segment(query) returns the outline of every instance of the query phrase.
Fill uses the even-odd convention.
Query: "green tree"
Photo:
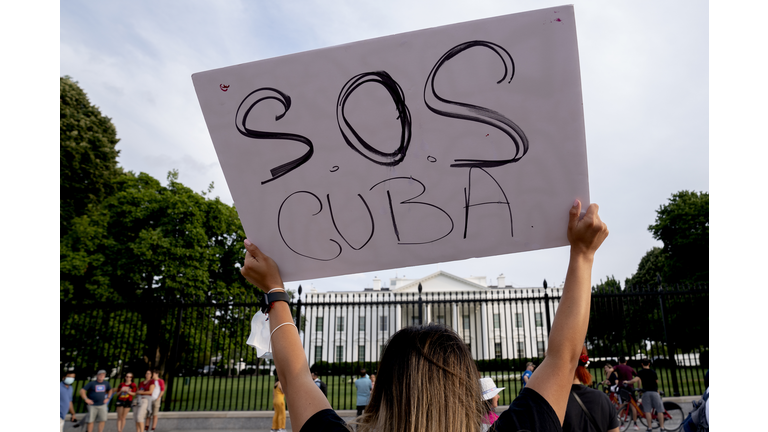
[[[69,76],[60,78],[60,227],[62,236],[66,235],[74,218],[84,215],[89,205],[98,203],[113,191],[113,181],[123,172],[117,165],[117,157],[120,151],[115,148],[118,141],[116,130],[110,119],[102,114],[98,108],[91,104],[85,92]]]
[[[178,182],[178,172],[170,171],[165,186],[148,174],[125,172],[117,166],[116,133],[111,121],[90,104],[85,94],[74,81],[67,77],[61,79],[61,189],[60,288],[62,328],[72,329],[66,334],[62,331],[62,358],[81,356],[89,350],[87,340],[112,340],[118,325],[134,326],[142,337],[142,355],[151,366],[165,367],[174,337],[176,317],[150,305],[173,303],[210,303],[259,301],[255,291],[240,275],[239,267],[244,255],[244,233],[235,208],[208,196],[213,186],[209,187],[209,193],[197,193]],[[237,308],[219,311],[207,324],[208,333],[193,330],[202,326],[201,314],[189,315],[180,331],[180,350],[204,343],[213,330],[227,338],[228,323],[244,319],[248,313]],[[101,305],[127,303],[145,305],[128,314],[105,310],[95,319],[80,322],[74,311],[97,303]],[[117,360],[100,358],[110,364]],[[122,353],[111,353],[119,360]],[[95,351],[94,356],[106,355]]]
[[[641,258],[637,270],[631,277],[625,279],[625,287],[630,288],[639,289],[652,286],[656,287],[658,284],[657,274],[665,281],[667,276],[666,261],[667,254],[659,247],[654,247]]]
[[[601,279],[599,283],[591,288],[593,293],[590,309],[590,317],[586,340],[592,357],[612,357],[622,347],[627,336],[627,327],[624,323],[623,311],[625,307],[626,299],[610,295],[621,291],[620,282],[612,275],[607,277],[605,282]]]
[[[593,292],[617,292],[621,291],[621,286],[620,281],[616,280],[615,276],[611,275],[612,276],[606,276],[606,280],[607,281],[603,282],[602,277],[599,283],[591,288]]]
[[[623,311],[629,327],[626,337],[630,340],[645,340],[654,343],[666,342],[676,349],[687,352],[708,346],[708,296],[705,288],[708,280],[709,246],[709,195],[705,192],[683,191],[672,194],[667,204],[660,206],[654,223],[648,227],[654,238],[663,242],[663,247],[654,247],[642,257],[634,274],[625,280],[625,291],[649,291],[649,296],[638,296],[634,302],[625,302]]]
[[[665,274],[664,281],[669,283],[684,282],[694,283],[708,281],[709,273],[709,194],[705,192],[695,192],[683,190],[672,195],[667,204],[662,206],[658,209],[655,223],[648,227],[654,238],[664,243],[663,250],[665,254]]]
[[[118,179],[117,192],[85,215],[76,219],[73,230],[62,242],[71,252],[72,259],[62,259],[62,268],[62,299],[72,304],[100,302],[131,303],[199,303],[243,301],[257,301],[254,291],[240,275],[238,265],[245,252],[242,242],[245,237],[235,209],[217,199],[209,199],[180,184],[175,171],[169,174],[167,187],[147,174],[127,173]],[[163,366],[168,356],[172,339],[172,319],[167,319],[150,308],[140,308],[141,322],[147,326],[147,351],[145,355],[153,365]],[[244,320],[244,316],[231,317],[227,313],[218,316],[217,321],[224,329],[228,320]]]

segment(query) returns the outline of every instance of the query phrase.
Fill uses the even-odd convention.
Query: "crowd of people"
[[[117,414],[117,432],[123,432],[127,421],[127,414],[133,409],[136,432],[142,432],[156,429],[158,421],[158,415],[165,390],[165,381],[160,378],[161,370],[155,369],[146,371],[144,379],[137,385],[134,381],[134,376],[132,372],[127,372],[122,382],[116,387],[111,386],[106,377],[106,370],[99,370],[96,375],[96,379],[87,383],[79,392],[79,396],[83,399],[87,406],[87,412],[84,418],[78,423],[74,409],[74,392],[72,386],[75,380],[76,374],[72,371],[67,371],[63,377],[60,386],[60,430],[63,431],[66,415],[69,411],[75,429],[85,424],[87,432],[92,432],[94,423],[98,424],[98,431],[102,432],[106,424],[108,407],[111,400],[114,396]],[[145,422],[148,416],[152,416],[152,424]]]
[[[264,293],[269,307],[270,342],[276,367],[273,404],[275,411],[271,430],[282,432],[286,426],[286,403],[291,406],[291,422],[294,431],[351,431],[353,426],[359,432],[418,431],[575,431],[592,430],[611,432],[618,431],[616,411],[604,393],[591,388],[592,378],[587,369],[589,358],[584,344],[590,312],[591,274],[595,253],[608,235],[607,228],[598,215],[598,206],[593,204],[583,213],[577,199],[570,210],[566,232],[571,248],[564,289],[551,329],[547,354],[539,366],[529,363],[521,376],[522,389],[503,413],[496,414],[500,391],[492,379],[480,377],[475,361],[463,340],[450,328],[435,324],[402,328],[391,337],[382,353],[376,379],[363,369],[354,383],[357,390],[357,417],[348,424],[337,415],[327,400],[327,387],[308,366],[301,341],[285,296],[272,296],[272,291],[285,292],[278,265],[246,238],[246,257],[240,273]],[[136,386],[130,373],[117,388],[118,431],[122,432],[128,411],[133,409],[137,432],[150,429],[145,422],[148,413],[157,413],[164,388],[157,372],[147,371],[144,381]],[[656,385],[658,378],[645,360],[641,372],[635,372],[622,357],[618,366],[606,365],[607,384],[620,390],[621,398],[632,398],[630,387],[641,380],[645,388],[643,404],[663,412]],[[97,421],[102,432],[106,418],[106,408],[114,391],[104,379],[105,371],[99,371],[96,381],[89,382],[79,393],[88,405],[88,432]],[[62,382],[61,428],[68,410],[75,417],[71,402],[73,377],[68,374]],[[663,432],[663,419],[660,415],[659,423]]]

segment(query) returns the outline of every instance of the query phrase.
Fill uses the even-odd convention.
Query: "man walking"
[[[80,395],[85,401],[88,406],[88,415],[87,432],[93,432],[93,421],[99,421],[98,431],[103,432],[107,418],[107,403],[111,397],[113,390],[108,382],[104,380],[106,375],[106,370],[98,370],[96,381],[92,381],[80,390]]]
[[[651,413],[653,409],[656,409],[657,417],[661,432],[665,431],[664,426],[664,414],[665,410],[660,396],[658,393],[658,377],[654,370],[650,369],[650,359],[643,359],[641,362],[642,368],[632,380],[626,381],[622,381],[626,384],[633,384],[640,381],[643,392],[642,398],[643,408],[648,426],[647,430],[651,431],[652,420]]]
[[[626,402],[634,398],[633,392],[634,388],[634,384],[626,384],[629,382],[637,375],[636,371],[631,367],[627,365],[627,360],[623,355],[619,359],[619,364],[614,369],[618,376],[620,385],[619,395],[622,400]],[[630,405],[634,425],[633,430],[639,430],[637,423],[637,412],[634,407],[635,406]]]
[[[60,383],[60,431],[63,431],[67,412],[71,413],[71,421],[76,422],[75,412],[73,406],[73,390],[72,385],[75,379],[75,373],[70,371],[65,373],[65,375]]]
[[[372,383],[366,372],[366,368],[361,368],[360,373],[360,377],[355,381],[355,385],[357,389],[357,416],[361,416],[363,412],[370,399],[370,394],[372,386]]]

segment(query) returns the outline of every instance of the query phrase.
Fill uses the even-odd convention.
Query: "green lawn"
[[[173,411],[207,411],[272,410],[274,376],[248,376],[238,378],[216,377],[201,377],[179,378],[174,382],[172,405]],[[320,377],[327,384],[329,399],[335,409],[355,409],[356,391],[354,385],[348,377],[330,377]]]

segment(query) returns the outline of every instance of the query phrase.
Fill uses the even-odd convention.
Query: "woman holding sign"
[[[438,325],[403,328],[392,336],[382,356],[376,387],[362,416],[356,419],[357,431],[480,431],[484,412],[482,395],[475,363],[467,347],[454,331]],[[581,204],[577,199],[570,210],[567,235],[571,247],[569,265],[562,297],[551,330],[547,356],[539,367],[540,372],[532,376],[526,387],[494,424],[496,431],[561,431],[573,378],[588,325],[591,289],[591,271],[595,253],[609,233],[598,215],[598,205],[591,204],[581,219]],[[311,379],[304,351],[285,296],[283,284],[277,264],[246,239],[246,257],[241,272],[246,279],[266,293],[269,307],[272,352],[291,411],[291,419],[294,430],[317,430],[346,431],[350,429],[331,408],[327,400]]]

